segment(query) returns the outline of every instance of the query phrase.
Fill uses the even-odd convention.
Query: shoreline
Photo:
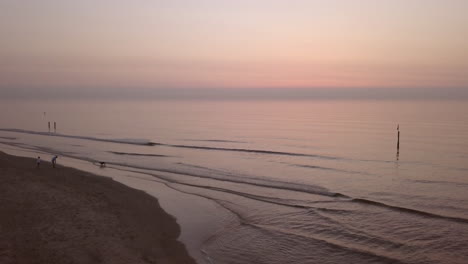
[[[0,263],[163,263],[195,263],[183,244],[177,240],[181,232],[175,218],[165,212],[160,206],[157,199],[144,192],[131,188],[109,178],[95,175],[72,168],[64,167],[59,165],[54,170],[49,162],[42,162],[41,168],[35,169],[35,159],[13,156],[0,152],[0,191],[3,195],[0,199]]]

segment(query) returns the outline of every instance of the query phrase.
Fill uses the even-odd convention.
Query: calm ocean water
[[[8,145],[54,153],[91,162],[106,161],[110,167],[124,171],[138,171],[165,183],[179,192],[210,200],[231,216],[222,229],[204,241],[202,247],[207,262],[218,263],[468,263],[468,102],[453,101],[218,101],[44,102],[1,102],[0,107],[0,142]],[[397,154],[397,124],[401,131],[400,150]],[[53,122],[58,124],[55,132]]]

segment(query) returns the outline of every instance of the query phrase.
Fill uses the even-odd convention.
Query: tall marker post
[[[397,150],[399,153],[400,143],[400,134],[399,125],[398,123],[397,129],[398,133],[397,144]]]
[[[398,162],[399,159],[399,155],[400,141],[400,136],[399,123],[397,126],[397,158],[396,156]]]

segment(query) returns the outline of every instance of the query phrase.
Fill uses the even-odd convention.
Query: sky
[[[169,89],[312,89],[363,89],[368,91],[372,89],[468,89],[468,0],[224,0],[23,0],[1,0],[0,8],[0,93],[14,95],[16,91],[64,91],[75,92],[80,89],[107,91]]]

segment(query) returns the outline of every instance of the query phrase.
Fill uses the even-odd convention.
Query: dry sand
[[[123,263],[127,264],[150,263],[196,263],[188,254],[183,244],[176,240],[180,233],[180,229],[174,218],[163,211],[160,207],[157,200],[143,192],[129,188],[108,178],[97,176],[70,168],[59,166],[53,170],[50,163],[42,162],[40,169],[35,169],[35,159],[10,156],[0,152],[0,263],[45,263],[49,264],[60,263]]]

